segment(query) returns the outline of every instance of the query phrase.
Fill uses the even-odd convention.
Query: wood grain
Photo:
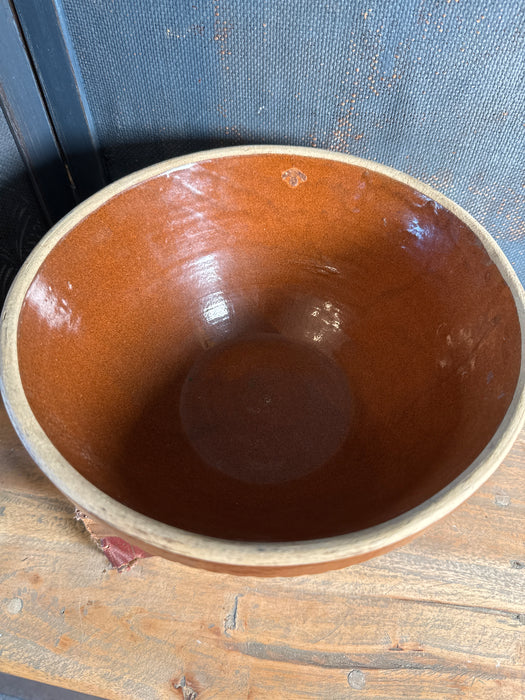
[[[463,698],[517,700],[525,695],[525,431],[506,460],[487,484],[456,512],[405,547],[360,565],[328,574],[278,579],[239,578],[190,569],[155,557],[141,561],[125,573],[114,571],[73,517],[73,508],[28,459],[2,409],[0,424],[0,670],[111,699],[154,700],[224,698],[363,698],[406,699]]]

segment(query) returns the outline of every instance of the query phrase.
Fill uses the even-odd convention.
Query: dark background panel
[[[4,115],[0,109],[0,301],[3,299],[20,265],[47,230],[48,225],[36,196],[35,192]]]

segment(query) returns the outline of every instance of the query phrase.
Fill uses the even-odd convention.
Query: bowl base
[[[299,478],[323,466],[341,447],[348,435],[351,423],[352,403],[346,376],[334,361],[311,344],[294,340],[272,333],[261,333],[253,336],[226,341],[206,351],[188,373],[181,394],[181,415],[183,428],[193,448],[206,464],[244,482],[260,484],[275,484]]]

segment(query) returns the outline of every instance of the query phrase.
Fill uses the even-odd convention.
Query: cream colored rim
[[[257,154],[275,154],[326,159],[364,167],[404,183],[449,209],[478,236],[512,291],[518,311],[521,329],[525,329],[525,293],[515,273],[499,247],[485,229],[463,209],[434,189],[405,174],[374,162],[347,155],[310,148],[274,146],[241,146],[202,152],[165,161],[132,174],[108,186],[78,206],[55,225],[36,247],[16,277],[3,308],[0,344],[0,387],[9,416],[23,444],[37,465],[64,494],[82,509],[129,536],[173,554],[218,564],[257,567],[280,567],[318,564],[358,556],[391,546],[414,535],[452,511],[481,486],[496,469],[509,451],[525,420],[525,372],[523,358],[517,387],[509,409],[491,441],[466,471],[433,497],[406,513],[382,524],[350,534],[323,539],[285,543],[261,543],[232,541],[194,534],[143,516],[108,496],[84,478],[65,460],[48,439],[29,406],[22,386],[17,357],[17,328],[24,297],[40,266],[58,241],[83,219],[114,196],[144,181],[204,161],[236,156],[249,156]],[[522,330],[522,359],[525,355],[524,333]]]

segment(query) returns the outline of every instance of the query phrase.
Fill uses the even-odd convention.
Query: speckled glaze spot
[[[291,168],[282,173],[281,178],[289,187],[293,188],[298,187],[301,183],[306,182],[307,176],[303,172],[296,168]]]

